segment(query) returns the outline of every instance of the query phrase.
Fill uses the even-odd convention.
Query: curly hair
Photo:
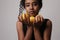
[[[19,15],[22,13],[25,7],[25,0],[21,0],[20,3],[19,7],[20,5],[19,11]],[[37,2],[40,7],[41,10],[42,7],[42,0],[37,0]]]

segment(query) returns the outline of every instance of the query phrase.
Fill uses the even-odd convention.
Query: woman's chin
[[[36,14],[33,13],[29,13],[30,16],[34,16]]]
[[[30,16],[36,16],[34,14],[30,14]]]

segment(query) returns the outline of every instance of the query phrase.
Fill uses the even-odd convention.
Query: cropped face
[[[40,7],[38,4],[37,0],[25,0],[25,8],[27,13],[31,16],[36,16],[38,14]]]

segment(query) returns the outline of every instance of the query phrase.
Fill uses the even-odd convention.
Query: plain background
[[[0,0],[0,40],[17,40],[18,38],[16,28],[16,23],[19,12],[19,0]],[[52,35],[51,40],[60,40],[60,0],[43,0],[43,6],[40,12],[41,14],[41,16],[42,14],[44,18],[49,18],[52,22],[53,26],[52,27]]]

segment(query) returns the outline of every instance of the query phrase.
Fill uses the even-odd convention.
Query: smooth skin
[[[32,29],[34,31],[34,37],[35,37],[35,40],[43,40],[44,39],[44,40],[51,40],[52,22],[50,20],[47,21],[47,23],[46,23],[46,29],[44,31],[43,39],[42,38],[40,35],[39,29],[37,29],[41,27],[41,25],[44,19],[41,15],[38,15],[38,13],[40,9],[40,6],[37,4],[37,0],[25,0],[25,8],[27,13],[28,13],[29,17],[28,18],[25,16],[26,14],[24,14],[24,17],[27,18],[23,20],[23,18],[22,15],[18,16],[18,20],[16,24],[17,32],[18,32],[18,40],[31,40],[31,36],[32,36]],[[24,37],[24,33],[23,33],[23,25],[22,22],[27,23],[31,25],[27,25],[29,27],[27,28],[26,36]],[[30,23],[29,18],[30,18],[30,16],[34,16],[35,17],[35,21],[33,23]],[[39,25],[40,25],[40,27],[36,28],[35,25],[37,25],[39,21]],[[33,23],[36,23],[36,24],[33,24]],[[32,24],[33,24],[33,25]]]

